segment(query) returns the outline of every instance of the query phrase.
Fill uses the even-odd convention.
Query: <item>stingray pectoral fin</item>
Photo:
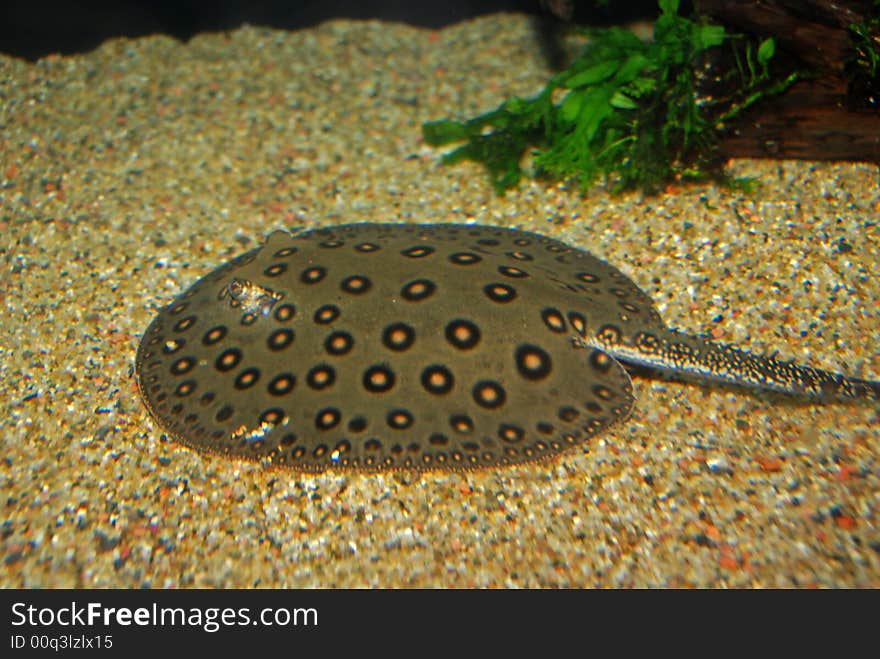
[[[720,381],[736,385],[765,389],[820,401],[866,400],[880,401],[880,382],[860,379],[751,352],[725,344],[717,343],[672,330],[637,335],[624,352],[614,354],[625,361],[645,365],[681,376]]]

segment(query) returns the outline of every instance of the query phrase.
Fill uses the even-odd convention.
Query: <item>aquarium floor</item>
[[[476,472],[303,475],[197,453],[168,440],[140,403],[132,371],[137,341],[157,309],[206,272],[281,227],[305,228],[352,221],[471,222],[519,227],[552,235],[609,260],[650,293],[669,325],[849,374],[880,379],[880,201],[876,168],[862,165],[767,161],[732,161],[731,173],[758,177],[762,187],[752,196],[712,186],[670,187],[658,196],[609,196],[600,186],[585,197],[564,186],[530,182],[499,198],[477,166],[442,167],[419,135],[422,121],[473,116],[513,94],[534,94],[549,75],[536,34],[526,16],[496,15],[435,32],[379,22],[335,22],[291,33],[249,27],[179,43],[167,37],[115,40],[86,55],[46,58],[32,65],[0,56],[0,234],[2,241],[0,348],[0,492],[0,584],[4,587],[554,587],[880,587],[880,425],[876,406],[812,405],[745,391],[636,377],[637,406],[631,418],[582,448],[546,464]]]

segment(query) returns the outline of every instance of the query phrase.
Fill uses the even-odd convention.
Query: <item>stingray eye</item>
[[[233,300],[240,301],[246,294],[246,288],[247,290],[246,282],[240,279],[235,278],[226,286],[226,291]]]
[[[218,300],[224,301],[231,308],[243,311],[247,315],[268,315],[277,301],[283,298],[283,294],[269,288],[264,287],[244,279],[234,278],[218,293]],[[252,317],[251,321],[256,319]]]

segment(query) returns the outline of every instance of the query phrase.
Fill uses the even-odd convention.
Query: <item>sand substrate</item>
[[[550,464],[475,472],[304,475],[197,453],[169,440],[141,405],[132,372],[137,342],[155,312],[193,281],[278,228],[307,228],[353,221],[470,222],[518,227],[553,235],[611,261],[649,293],[669,325],[862,378],[880,378],[880,201],[876,167],[846,164],[740,161],[730,163],[731,173],[757,177],[763,185],[752,195],[712,186],[671,187],[658,196],[610,196],[600,186],[585,197],[569,187],[530,182],[499,198],[475,165],[443,167],[419,134],[423,120],[468,116],[492,108],[510,95],[535,93],[550,75],[536,32],[526,17],[500,14],[435,32],[379,22],[335,22],[292,33],[249,27],[179,43],[165,36],[109,42],[87,55],[47,58],[32,64],[0,56],[0,401],[1,585],[6,587],[581,586],[880,587],[880,430],[877,406],[814,405],[747,391],[636,377],[638,402],[632,418]]]

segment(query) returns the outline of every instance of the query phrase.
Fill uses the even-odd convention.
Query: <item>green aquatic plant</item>
[[[857,68],[858,72],[870,80],[876,81],[880,73],[880,17],[873,16],[854,23],[849,26],[852,36],[855,54],[853,58],[853,62]],[[875,1],[873,5],[875,11],[880,9],[880,2]]]
[[[679,0],[659,0],[661,13],[655,23],[653,39],[646,42],[622,27],[581,30],[589,40],[583,50],[567,69],[554,76],[538,95],[530,99],[511,98],[496,109],[465,121],[446,119],[423,124],[423,136],[430,145],[466,142],[443,157],[444,164],[470,160],[484,164],[498,193],[515,186],[524,174],[521,164],[527,152],[533,153],[533,175],[556,179],[575,179],[583,190],[601,177],[616,191],[636,187],[652,193],[670,181],[723,177],[715,148],[724,124],[760,99],[785,89],[795,79],[794,74],[774,81],[767,70],[775,48],[771,38],[760,43],[742,42],[733,48],[738,64],[721,77],[736,77],[735,92],[716,97],[701,95],[698,86],[707,51],[732,39],[721,26],[694,21],[678,14]],[[715,81],[718,88],[730,88],[728,79]]]

